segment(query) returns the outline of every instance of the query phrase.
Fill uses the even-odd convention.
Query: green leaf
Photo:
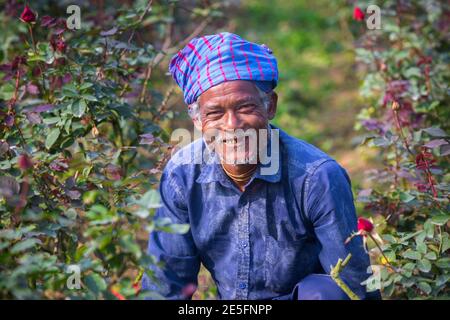
[[[431,222],[436,225],[441,226],[445,225],[448,221],[450,219],[450,215],[436,215],[438,216],[434,216],[431,218]]]
[[[422,130],[426,132],[430,135],[434,137],[446,137],[448,136],[445,131],[438,127],[430,127]]]
[[[372,140],[372,144],[377,147],[386,147],[392,144],[393,143],[383,137],[380,137]]]
[[[83,99],[85,99],[86,100],[95,102],[99,100],[94,96],[89,94],[84,94],[82,95]]]
[[[424,257],[429,260],[436,260],[437,258],[437,256],[435,252],[431,251],[427,253]]]
[[[78,100],[72,104],[72,112],[74,116],[79,118],[83,116],[87,108],[87,104],[86,104],[85,100],[81,99],[79,100]]]
[[[422,76],[422,72],[419,68],[415,67],[411,67],[404,72],[404,76],[407,78],[416,77],[421,78]]]
[[[408,259],[418,260],[421,259],[421,254],[418,252],[414,251],[410,249],[409,249],[403,253],[403,256]]]
[[[108,233],[101,236],[96,239],[95,240],[99,249],[102,250],[110,243],[111,243],[113,235]]]
[[[137,204],[143,208],[151,209],[158,208],[161,206],[160,201],[160,196],[158,191],[153,189],[152,189],[148,191],[135,203]]]
[[[59,117],[50,117],[48,118],[43,118],[43,123],[46,124],[53,124],[57,123],[61,121],[61,118]]]
[[[424,230],[426,231],[427,237],[428,238],[433,238],[434,234],[434,228],[435,228],[431,221],[431,219],[428,219],[424,224]]]
[[[438,260],[435,264],[438,267],[444,269],[450,269],[450,258],[446,257]]]
[[[388,241],[386,242],[391,243],[393,244],[397,243],[397,241],[395,237],[389,234],[384,234],[386,235],[382,235],[383,240]]]
[[[446,252],[450,247],[450,240],[448,236],[446,238],[444,235],[442,242],[442,253]]]
[[[65,139],[65,140],[61,142],[60,147],[64,149],[69,148],[74,142],[75,141],[73,137],[70,136]]]
[[[60,134],[60,129],[58,128],[53,128],[49,133],[46,139],[45,144],[46,148],[49,149],[51,148],[58,138]]]
[[[440,286],[445,284],[449,281],[450,277],[450,275],[448,274],[444,274],[446,275],[441,275],[436,278],[436,286]]]
[[[38,239],[34,238],[29,238],[15,244],[11,249],[10,252],[13,254],[29,249],[35,246],[37,244],[42,242]]]
[[[405,203],[407,203],[413,200],[414,199],[416,198],[410,194],[406,192],[400,192],[400,200]]]
[[[69,219],[74,220],[77,218],[77,211],[73,208],[69,208],[68,210],[64,212],[64,215],[69,218]]]
[[[62,93],[64,96],[73,97],[79,97],[78,92],[76,88],[73,84],[66,84],[62,89]]]
[[[427,248],[426,244],[422,242],[422,243],[417,244],[416,249],[416,250],[422,254],[426,254],[427,252]]]
[[[388,251],[384,252],[386,257],[387,257],[388,260],[392,262],[392,261],[396,261],[396,255],[394,251]]]
[[[10,100],[14,95],[15,88],[13,84],[11,83],[7,83],[0,87],[0,99],[3,100]]]
[[[84,282],[91,292],[98,296],[99,294],[105,290],[106,290],[107,285],[104,279],[99,275],[95,273],[94,273],[85,277],[85,278]]]
[[[7,160],[3,160],[5,161],[1,161],[0,164],[0,170],[7,170],[11,168],[11,161]]]
[[[128,234],[123,236],[122,236],[119,241],[119,242],[124,250],[124,251],[129,252],[136,256],[136,257],[140,257],[142,254],[141,250],[139,246],[133,239],[130,234]]]
[[[80,90],[84,90],[89,88],[93,86],[93,83],[87,82],[83,83],[79,88]]]
[[[407,234],[397,242],[402,243],[403,243],[410,239],[415,237],[422,233],[424,231],[419,230],[419,231],[412,233]]]
[[[424,282],[420,282],[419,281],[418,286],[423,292],[427,294],[427,295],[431,293],[432,289],[430,285],[428,283]]]
[[[429,260],[425,259],[422,259],[418,261],[417,266],[418,267],[420,271],[428,273],[431,269],[431,264]]]

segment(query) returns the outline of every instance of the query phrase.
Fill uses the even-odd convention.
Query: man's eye
[[[252,104],[247,104],[249,105],[244,105],[239,107],[238,109],[242,111],[242,110],[245,111],[253,110],[256,106]]]
[[[222,114],[222,112],[220,111],[213,111],[209,112],[205,115],[210,116],[218,116]]]

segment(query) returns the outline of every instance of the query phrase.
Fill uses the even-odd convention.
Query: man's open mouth
[[[236,137],[232,137],[230,138],[224,139],[221,141],[225,144],[229,145],[233,145],[238,144],[238,140],[238,138]],[[241,141],[239,141],[239,142],[243,142]],[[243,140],[242,138],[241,140]]]

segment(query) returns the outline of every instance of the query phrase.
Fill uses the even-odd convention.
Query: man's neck
[[[227,175],[238,187],[242,192],[245,190],[245,186],[251,178],[255,172],[257,168],[257,164],[240,164],[236,165],[221,163],[222,167]]]

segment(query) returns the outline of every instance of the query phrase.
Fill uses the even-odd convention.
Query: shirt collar
[[[256,172],[250,180],[247,185],[251,183],[255,179],[260,179],[268,182],[275,183],[279,182],[281,179],[281,175],[282,165],[281,167],[282,147],[279,135],[281,130],[270,123],[270,139],[268,139],[267,149],[267,153],[271,159],[269,163],[263,165],[259,164]],[[219,160],[219,156],[208,149],[204,141],[202,141],[202,153],[211,159],[206,163],[202,161],[200,174],[196,181],[198,183],[220,182],[224,185],[228,184],[231,181],[223,170]],[[269,167],[273,165],[273,161],[278,162],[274,165],[279,169],[276,172],[268,174],[262,174],[260,169]],[[271,146],[274,139],[278,139],[279,143],[278,156],[275,154],[271,156]],[[272,132],[272,130],[278,130],[278,132]]]

